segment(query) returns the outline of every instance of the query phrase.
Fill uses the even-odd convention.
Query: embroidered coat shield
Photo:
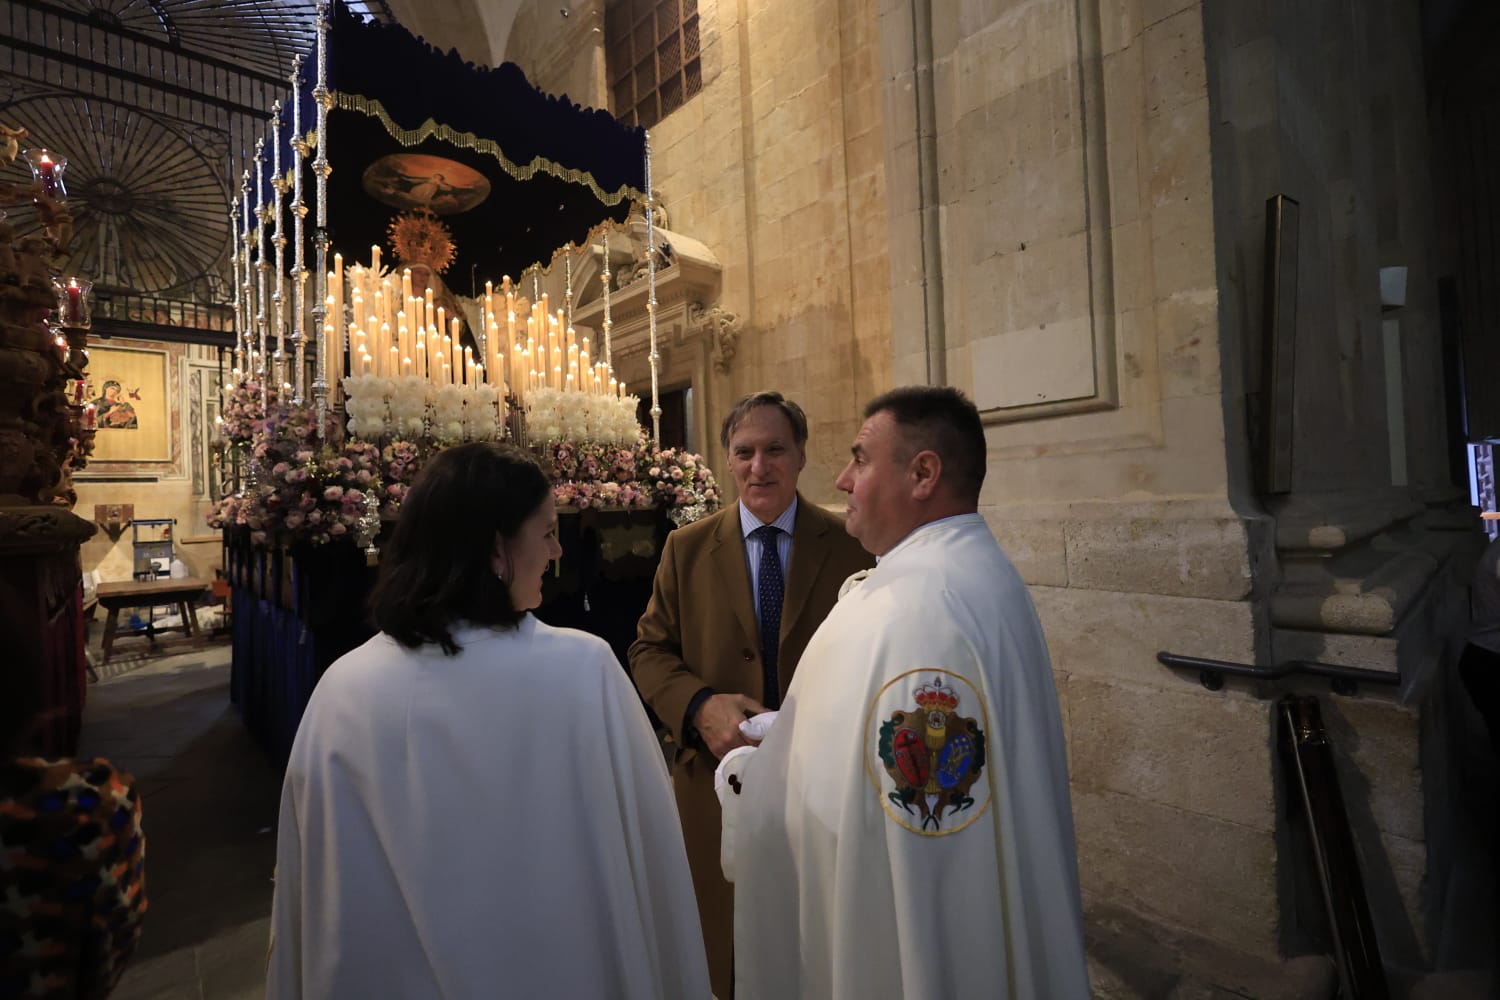
[[[894,784],[894,789],[885,792],[888,813],[916,832],[928,834],[949,833],[965,824],[965,814],[976,810],[976,796],[970,793],[984,768],[985,735],[979,720],[959,714],[962,697],[954,683],[944,684],[943,671],[933,671],[928,682],[920,685],[912,696],[916,707],[898,709],[885,718],[879,729],[878,756],[885,772]],[[987,786],[981,787],[979,809],[987,799]]]

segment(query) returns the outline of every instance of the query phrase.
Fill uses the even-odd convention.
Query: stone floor
[[[100,670],[101,681],[89,686],[80,755],[105,757],[136,777],[143,801],[143,824],[147,837],[147,888],[150,905],[141,944],[112,1000],[237,1000],[263,996],[280,776],[251,741],[228,697],[230,651],[227,644],[158,659],[116,658]]]

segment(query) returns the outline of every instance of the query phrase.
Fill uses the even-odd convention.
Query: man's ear
[[[935,451],[925,450],[917,453],[911,460],[909,468],[912,484],[912,498],[919,500],[926,500],[931,498],[937,490],[942,470],[942,462],[940,457]]]

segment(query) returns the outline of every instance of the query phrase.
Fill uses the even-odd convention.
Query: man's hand
[[[748,716],[767,711],[764,707],[750,697],[736,694],[716,694],[707,698],[699,709],[693,723],[701,739],[715,758],[721,758],[734,747],[752,745],[737,728]]]

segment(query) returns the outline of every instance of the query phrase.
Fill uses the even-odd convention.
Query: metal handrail
[[[1329,678],[1334,693],[1349,695],[1356,693],[1358,682],[1394,686],[1400,683],[1400,675],[1390,672],[1305,660],[1287,660],[1273,666],[1262,666],[1159,651],[1157,660],[1168,668],[1198,669],[1200,682],[1206,689],[1216,691],[1223,687],[1224,675],[1247,677],[1259,680],[1276,680],[1297,675],[1305,675]]]

